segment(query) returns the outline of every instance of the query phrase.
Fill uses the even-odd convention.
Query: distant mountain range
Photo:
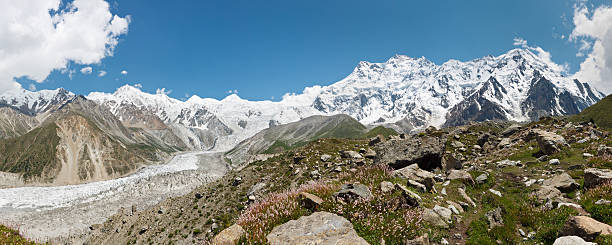
[[[65,119],[68,111],[99,131],[110,141],[106,153],[115,143],[123,148],[137,146],[143,150],[133,156],[134,162],[145,159],[154,160],[173,151],[188,150],[205,150],[228,151],[246,139],[265,129],[297,121],[315,115],[346,114],[365,125],[383,125],[405,132],[419,131],[429,126],[443,127],[464,124],[471,121],[504,120],[523,122],[537,119],[542,116],[576,114],[606,96],[584,82],[567,77],[560,71],[528,50],[515,49],[498,56],[489,56],[465,62],[450,60],[439,66],[426,59],[397,55],[382,63],[360,62],[349,76],[331,85],[306,88],[302,94],[288,95],[278,102],[244,100],[233,94],[221,100],[193,96],[185,102],[160,94],[150,94],[130,85],[121,86],[113,94],[94,92],[86,96],[78,96],[64,89],[32,91],[23,90],[0,93],[0,138],[11,139],[24,136],[38,128],[54,124],[59,127],[57,135],[62,139],[60,121]],[[18,171],[7,167],[7,161],[14,161],[4,152],[0,152],[0,171]],[[75,143],[74,147],[80,149],[76,154],[93,145]],[[112,173],[111,168],[105,167],[106,174]],[[77,137],[87,137],[82,134],[73,134]],[[91,176],[83,179],[99,179]],[[66,147],[60,143],[58,149]]]

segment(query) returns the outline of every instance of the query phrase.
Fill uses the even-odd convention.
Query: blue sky
[[[70,76],[67,72],[53,71],[46,81],[36,85],[38,89],[51,89],[63,87],[76,93],[86,94],[92,91],[112,92],[122,84],[142,84],[144,91],[153,92],[159,87],[172,91],[170,96],[181,99],[194,94],[204,97],[224,98],[230,90],[237,90],[240,97],[253,100],[278,99],[285,93],[300,92],[307,86],[331,84],[347,76],[360,61],[383,62],[395,54],[403,54],[414,57],[426,57],[439,65],[449,59],[469,60],[487,55],[498,55],[513,48],[513,39],[519,37],[528,41],[530,45],[539,46],[551,53],[553,61],[560,64],[568,63],[571,73],[575,72],[584,58],[575,56],[580,45],[567,39],[573,28],[572,18],[576,1],[543,0],[495,1],[364,1],[358,0],[336,1],[252,1],[175,1],[145,0],[110,1],[111,12],[120,16],[130,15],[129,33],[121,36],[112,56],[104,58],[99,64],[91,65],[93,73],[84,75],[78,71],[87,66],[70,63],[70,69],[76,71]],[[102,77],[96,76],[101,69],[108,73]],[[589,3],[597,6],[606,2],[594,1]],[[29,82],[25,81],[22,87],[28,87]],[[123,70],[127,71],[126,75],[119,74]]]

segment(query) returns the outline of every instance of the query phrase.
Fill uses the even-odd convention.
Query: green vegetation
[[[22,245],[36,245],[37,243],[28,240],[22,237],[17,230],[8,227],[0,224],[0,244]]]
[[[586,122],[591,121],[600,127],[608,129],[612,129],[612,95],[609,95],[597,103],[585,109],[581,112],[571,118],[572,121],[581,122]]]
[[[43,172],[48,169],[54,169],[60,166],[56,159],[56,149],[60,139],[57,134],[57,125],[52,123],[35,129],[24,135],[18,137],[0,140],[0,171],[16,173],[23,173],[23,178],[27,180],[36,177],[42,177]]]
[[[394,129],[388,128],[382,126],[378,126],[374,128],[373,128],[366,133],[361,136],[360,138],[370,138],[378,136],[376,135],[381,135],[386,138],[387,137],[388,137],[391,135],[398,135],[398,134]]]

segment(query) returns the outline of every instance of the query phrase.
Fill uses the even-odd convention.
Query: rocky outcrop
[[[564,236],[578,236],[588,241],[592,241],[600,235],[612,235],[612,226],[600,222],[592,218],[585,216],[571,216],[565,224],[560,233]]]
[[[558,134],[538,129],[534,129],[532,132],[535,136],[540,149],[544,154],[551,155],[560,151],[561,147],[565,146],[567,144],[564,138]]]
[[[304,216],[296,220],[293,220],[281,225],[274,227],[272,231],[267,235],[267,240],[272,245],[297,244],[345,245],[363,245],[368,244],[364,239],[358,236],[351,223],[343,217],[327,212],[316,212],[308,216]]]
[[[587,168],[584,172],[584,185],[586,188],[590,188],[598,185],[608,181],[612,181],[612,170],[608,169]]]
[[[553,245],[597,245],[596,243],[588,242],[585,241],[581,238],[577,236],[564,236],[556,239]]]
[[[570,175],[566,173],[562,173],[544,181],[542,185],[546,186],[550,186],[558,189],[562,192],[567,193],[571,192],[579,188],[579,184],[575,181],[573,179]]]
[[[430,170],[437,168],[443,168],[442,163],[442,158],[445,148],[446,139],[440,137],[424,136],[418,137],[410,137],[403,139],[394,139],[383,142],[376,145],[375,150],[377,154],[374,162],[387,164],[396,170],[413,164],[417,164],[421,169]]]
[[[232,245],[236,244],[245,233],[245,231],[240,225],[236,224],[233,225],[225,229],[215,236],[212,241],[212,245]]]

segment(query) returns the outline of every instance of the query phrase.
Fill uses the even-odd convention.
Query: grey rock
[[[340,154],[342,158],[357,159],[363,159],[363,156],[357,152],[353,151],[340,151]]]
[[[560,160],[558,159],[550,159],[549,162],[549,164],[554,165],[558,165],[560,164]]]
[[[436,227],[443,228],[448,228],[449,226],[436,212],[431,209],[425,209],[423,210],[422,217],[423,220]]]
[[[480,185],[481,184],[487,183],[485,182],[487,181],[489,176],[487,175],[489,174],[484,173],[480,175],[475,179],[476,183]]]
[[[423,193],[427,191],[427,190],[426,186],[418,182],[409,179],[407,185],[408,183],[408,186],[416,188],[419,191]]]
[[[513,166],[518,166],[516,165],[520,162],[518,161],[514,161],[506,159],[505,160],[499,161],[496,164],[498,168],[501,168]]]
[[[301,192],[299,196],[300,202],[301,202],[303,207],[310,210],[315,210],[325,201],[319,197],[313,194],[305,192]]]
[[[554,187],[558,189],[562,192],[567,193],[571,192],[579,188],[579,184],[575,181],[573,179],[570,175],[566,173],[562,173],[544,181],[543,185]]]
[[[451,144],[451,146],[455,147],[453,148],[459,148],[464,147],[466,146],[462,143],[458,141],[453,141]]]
[[[327,212],[316,212],[308,216],[303,216],[296,220],[291,220],[284,224],[275,227],[267,236],[268,243],[272,245],[299,244],[343,245],[356,244],[368,244],[364,239],[358,236],[351,223],[343,217]]]
[[[382,183],[381,181],[381,190],[383,193],[387,193],[393,191],[394,187],[395,188],[393,183],[387,181],[383,181]]]
[[[499,191],[493,189],[489,189],[489,193],[490,191],[491,193],[500,197],[502,197],[502,193]]]
[[[440,168],[443,169],[442,162],[442,156],[444,152],[446,140],[444,137],[423,136],[421,137],[409,137],[405,139],[395,140],[390,140],[380,143],[375,146],[375,150],[377,153],[375,160],[376,163],[380,163],[387,164],[395,169],[400,169],[413,164],[418,164],[419,167],[426,170],[432,170],[436,168]]]
[[[503,139],[499,142],[498,147],[503,148],[508,147],[510,146],[512,142],[510,138],[501,138]]]
[[[372,197],[372,194],[368,187],[362,184],[358,183],[353,183],[355,184],[346,184],[342,185],[340,190],[332,195],[337,198],[340,199],[347,201],[353,201],[357,199],[368,199]]]
[[[583,157],[585,158],[589,158],[593,157],[593,155],[589,153],[583,153]]]
[[[245,230],[239,225],[235,224],[225,229],[218,234],[212,239],[211,243],[214,245],[225,245],[236,244],[244,234]]]
[[[448,201],[447,199],[446,203],[450,205],[448,206],[453,206],[459,213],[463,213],[464,211],[463,206],[459,204],[452,201]]]
[[[504,225],[501,210],[501,208],[497,208],[487,212],[486,215],[485,215],[489,224],[489,228],[492,228]]]
[[[458,191],[461,196],[466,200],[466,202],[470,204],[471,206],[476,207],[476,205],[474,201],[468,196],[463,188],[458,188]]]
[[[606,224],[598,221],[592,218],[585,216],[571,216],[567,221],[564,226],[561,230],[560,234],[564,236],[578,236],[588,241],[593,241],[597,236],[602,235],[612,235],[612,226]]]
[[[385,139],[382,135],[378,135],[375,137],[371,138],[368,144],[369,146],[373,146],[386,140]]]
[[[430,244],[428,234],[426,233],[421,236],[411,240],[407,240],[405,243],[405,245],[428,245]]]
[[[491,135],[487,133],[483,133],[485,134],[480,135],[477,140],[477,144],[482,147],[484,146],[486,142],[488,142],[491,136]]]
[[[458,180],[468,185],[474,185],[475,182],[474,181],[472,177],[467,171],[461,170],[456,170],[452,169],[454,170],[450,170],[449,174],[447,177],[447,179],[452,180]]]
[[[608,169],[587,168],[589,169],[585,169],[584,174],[584,186],[587,188],[591,188],[603,183],[607,181],[612,181],[612,170]]]
[[[400,184],[396,184],[395,187],[396,189],[400,191],[408,204],[409,205],[415,207],[415,206],[419,206],[421,200],[422,200],[420,196],[406,188],[406,187]]]
[[[370,159],[374,159],[376,157],[376,153],[375,151],[371,149],[367,149],[364,155],[364,157]]]
[[[331,159],[331,155],[327,154],[323,154],[322,156],[321,154],[320,160],[324,162],[326,162],[330,160]]]
[[[597,205],[607,205],[612,203],[612,201],[604,199],[600,199],[594,203]]]
[[[597,245],[596,243],[588,242],[577,236],[564,236],[556,239],[553,245]]]
[[[395,170],[394,173],[397,176],[405,178],[416,181],[426,186],[427,190],[431,190],[431,189],[434,184],[434,179],[435,175],[433,173],[420,169],[418,165],[417,164],[413,164],[411,165],[398,170]]]
[[[612,155],[612,147],[609,147],[605,145],[600,145],[598,148],[597,155],[600,156],[608,156]]]
[[[519,131],[522,127],[521,125],[517,124],[513,124],[501,132],[502,135],[506,137],[511,135]]]
[[[538,129],[531,130],[535,135],[539,147],[544,154],[550,155],[559,152],[561,147],[567,144],[564,138],[557,134],[550,132]]]

